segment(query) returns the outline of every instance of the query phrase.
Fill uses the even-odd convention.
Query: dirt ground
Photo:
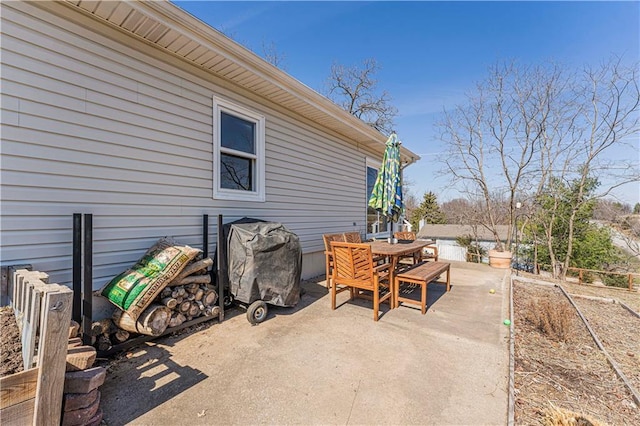
[[[516,425],[541,424],[549,410],[554,407],[576,413],[595,424],[625,425],[640,424],[640,411],[629,392],[599,349],[575,310],[559,288],[547,285],[524,283],[515,281],[514,288],[515,362],[515,413]],[[599,301],[571,296],[610,355],[636,390],[640,387],[640,340],[637,331],[640,326],[640,319],[617,303]],[[556,324],[563,324],[553,329],[540,324],[532,313],[547,304],[552,305]],[[603,296],[611,299],[610,291],[586,286],[567,286],[566,291],[575,294],[585,293],[589,296]],[[639,297],[637,293],[613,292],[617,296],[622,296],[637,304]]]
[[[0,377],[16,373],[23,370],[22,355],[21,353],[22,349],[20,338],[19,330],[14,317],[13,310],[9,307],[0,307],[0,323],[1,327],[0,342]]]

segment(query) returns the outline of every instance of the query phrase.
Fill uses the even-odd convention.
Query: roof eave
[[[303,111],[296,107],[294,112],[325,126],[374,152],[383,153],[387,137],[361,120],[345,111],[328,99],[263,59],[251,51],[169,1],[145,1],[121,2],[117,5],[104,1],[67,0],[67,4],[73,5],[97,19],[101,19],[136,37],[141,37],[162,49],[180,57],[185,61],[199,65],[195,60],[188,58],[188,53],[171,50],[167,38],[181,36],[201,46],[209,52],[231,62],[241,68],[242,72],[227,76],[209,68],[210,72],[239,86],[244,87],[239,76],[248,73],[266,84],[270,88],[265,90],[277,90],[283,104],[302,103],[305,107]],[[106,4],[104,9],[110,9],[112,14],[118,7],[122,9],[129,8],[142,16],[138,19],[150,19],[167,27],[165,34],[160,39],[154,39],[138,32],[136,25],[125,25],[125,21],[115,23],[108,11],[101,14],[100,6]],[[401,146],[402,163],[410,164],[418,160],[420,156]],[[256,91],[257,95],[270,98]],[[167,46],[160,45],[161,39]]]

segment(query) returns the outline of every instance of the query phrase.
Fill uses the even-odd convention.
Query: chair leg
[[[379,299],[379,287],[377,284],[374,286],[373,297],[373,303],[374,317],[374,321],[376,322],[378,321],[379,307],[380,306]]]
[[[331,306],[332,310],[335,310],[336,308],[336,287],[335,283],[332,282],[332,285],[330,286],[331,300]]]
[[[399,308],[400,302],[398,301],[399,295],[399,290],[401,281],[396,277],[394,280],[393,290],[393,295],[392,299],[394,300],[396,304],[395,308]]]
[[[331,280],[331,274],[329,261],[327,259],[326,264],[326,288],[330,290],[331,284],[330,285]]]

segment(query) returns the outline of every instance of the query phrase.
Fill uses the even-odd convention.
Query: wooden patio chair
[[[326,288],[329,289],[331,288],[331,281],[333,268],[333,264],[332,249],[330,245],[331,241],[336,241],[345,242],[344,234],[324,234],[323,239],[325,250],[326,276]]]
[[[333,270],[331,291],[331,303],[332,311],[336,309],[336,294],[349,289],[351,294],[350,301],[355,297],[362,297],[373,301],[374,321],[378,321],[380,304],[387,300],[391,303],[392,292],[388,281],[390,264],[376,265],[374,263],[370,245],[365,243],[349,243],[332,241],[331,245],[333,254]],[[360,291],[368,291],[373,294],[360,294]],[[380,295],[381,290],[386,290],[386,294]]]
[[[351,243],[362,243],[362,240],[361,235],[359,232],[355,231],[356,232],[347,232],[343,233],[344,239],[343,241]]]
[[[398,240],[405,240],[414,241],[416,240],[416,236],[415,232],[405,231],[394,232],[394,237]],[[406,256],[402,256],[398,261],[400,262],[404,259],[411,259],[411,264],[416,265],[422,261],[422,249],[412,254]]]
[[[422,254],[422,259],[428,260],[432,260],[436,262],[438,262],[438,249],[436,245],[436,244],[426,246],[423,250],[424,250]]]
[[[352,232],[349,232],[343,233],[344,238],[343,242],[356,243],[363,243],[362,238],[360,233],[356,231]],[[373,260],[375,264],[385,263],[389,260],[384,256],[374,256]]]
[[[431,260],[438,261],[438,248],[434,243],[425,247],[421,253],[419,253],[420,257],[413,260],[415,265],[416,264],[423,260]],[[396,232],[394,235],[395,238],[399,240],[415,240],[417,235],[413,232],[404,231],[402,232]]]
[[[413,241],[417,238],[415,232],[404,231],[394,232],[394,237],[399,240],[408,240]]]

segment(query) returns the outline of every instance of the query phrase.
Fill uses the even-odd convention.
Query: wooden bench
[[[427,287],[430,282],[440,277],[440,275],[446,272],[446,291],[450,291],[450,264],[445,262],[429,262],[425,261],[414,266],[396,275],[394,286],[396,306],[397,308],[401,302],[417,304],[421,306],[421,312],[424,316],[426,312],[427,300]],[[400,297],[400,284],[403,282],[421,285],[421,300],[419,301],[410,298]]]

